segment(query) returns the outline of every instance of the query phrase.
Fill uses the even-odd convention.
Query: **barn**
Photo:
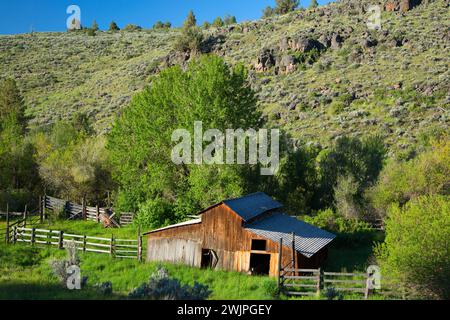
[[[147,261],[156,261],[178,263],[182,263],[190,266],[269,275],[277,276],[279,262],[280,238],[282,238],[281,265],[285,266],[294,261],[296,268],[318,268],[327,257],[328,246],[336,236],[283,213],[281,204],[264,193],[257,193],[235,199],[225,200],[206,209],[198,214],[200,218],[145,233],[148,242],[146,255]]]

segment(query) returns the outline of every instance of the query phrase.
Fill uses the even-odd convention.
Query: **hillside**
[[[272,123],[285,129],[296,139],[324,144],[342,135],[380,134],[397,150],[408,150],[424,134],[438,130],[448,130],[449,120],[450,85],[448,48],[450,41],[449,25],[450,17],[448,0],[427,1],[406,12],[382,10],[382,31],[369,31],[366,25],[367,17],[364,9],[369,2],[346,0],[312,10],[296,11],[291,14],[205,31],[204,53],[217,53],[232,64],[243,63],[251,69],[250,78],[258,93],[260,107]],[[174,53],[171,48],[180,30],[173,29],[164,31],[150,30],[112,33],[99,31],[94,37],[83,33],[37,33],[12,36],[0,36],[0,77],[15,77],[25,97],[32,126],[42,126],[69,117],[76,112],[85,112],[94,119],[99,133],[108,129],[115,115],[128,104],[133,94],[142,89],[158,71],[168,65],[181,62],[190,57]]]

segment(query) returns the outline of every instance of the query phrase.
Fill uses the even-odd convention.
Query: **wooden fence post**
[[[371,282],[371,276],[372,275],[368,274],[366,275],[367,279],[366,277],[366,283],[364,295],[364,299],[367,300],[370,294],[370,289],[372,285]]]
[[[9,234],[10,230],[8,229],[10,229],[9,224],[9,203],[7,203],[6,216],[6,228],[5,243],[8,244],[9,242]]]
[[[34,245],[35,243],[36,233],[36,229],[34,228],[32,228],[31,239],[31,245]]]
[[[87,240],[87,236],[85,234],[83,237],[83,252],[86,252],[86,247],[87,243],[86,245]]]
[[[47,233],[47,237],[46,241],[48,246],[51,246],[52,238],[52,234],[53,234],[52,230],[49,230],[49,233]]]
[[[59,231],[59,238],[58,245],[59,249],[63,249],[64,247],[64,233],[63,231]]]
[[[320,293],[322,286],[322,269],[320,268],[318,269],[317,282],[317,294],[319,297]]]
[[[82,214],[83,220],[87,220],[86,208],[85,197],[83,197],[82,202]]]
[[[113,256],[114,256],[114,235],[111,236],[110,245],[110,255]]]
[[[296,265],[296,257],[295,240],[295,232],[292,232],[292,269],[294,270],[292,274],[294,276],[296,276],[296,271],[295,273]]]
[[[44,221],[47,218],[46,213],[46,195],[43,196],[42,205],[43,215]]]
[[[25,229],[27,225],[27,205],[25,205],[23,216],[24,223],[23,225]]]
[[[138,249],[137,247],[138,251],[138,261],[141,262],[142,262],[142,239],[140,226],[138,226]]]
[[[281,277],[282,259],[282,252],[283,240],[284,239],[280,238],[279,243],[278,261],[277,279],[277,283],[278,289],[280,292],[281,286]]]
[[[13,237],[12,241],[13,239],[13,244],[16,244],[17,240],[17,226],[14,226],[13,231]]]
[[[43,197],[39,196],[39,208],[40,224],[44,223],[43,222],[43,215],[42,202],[42,198]]]
[[[97,203],[96,208],[96,220],[98,224],[100,221],[100,217],[99,206]]]

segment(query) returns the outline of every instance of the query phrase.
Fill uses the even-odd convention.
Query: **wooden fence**
[[[39,209],[36,209],[29,212],[26,205],[24,211],[25,212],[9,212],[9,207],[7,204],[7,210],[5,213],[1,212],[0,217],[5,218],[6,222],[6,226],[0,229],[0,237],[7,243],[11,242],[13,229],[15,227],[20,227],[33,226],[37,225],[43,221],[43,216]]]
[[[297,296],[314,296],[319,295],[321,291],[333,288],[337,291],[342,292],[347,292],[363,294],[366,300],[371,292],[371,281],[368,274],[360,273],[326,272],[321,269],[304,269],[282,268],[280,274],[278,282],[280,288],[286,295]]]
[[[83,199],[82,204],[78,204],[68,201],[59,199],[45,195],[40,201],[42,205],[44,216],[46,215],[46,210],[57,211],[63,211],[69,216],[69,220],[80,219],[92,221],[103,224],[110,227],[120,227],[120,225],[113,219],[115,215],[110,209],[105,208],[101,208],[97,205],[96,207],[87,206]]]
[[[91,252],[109,255],[116,258],[129,259],[136,259],[142,262],[142,238],[139,231],[137,239],[118,239],[113,236],[110,238],[95,237],[91,236],[65,233],[63,231],[49,230],[34,228],[27,228],[18,224],[13,226],[9,242],[14,244],[19,243],[26,243],[35,246],[46,246],[55,247],[59,249],[63,249],[67,247],[68,243],[74,243],[79,251],[86,252]]]
[[[134,213],[122,213],[120,216],[120,220],[119,222],[121,226],[129,225],[133,223],[134,217]]]

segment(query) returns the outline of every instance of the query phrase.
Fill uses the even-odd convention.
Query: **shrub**
[[[127,32],[132,32],[141,31],[142,29],[142,27],[132,24],[128,24],[128,26],[127,24],[123,30]]]
[[[139,206],[139,210],[135,220],[136,223],[142,227],[157,228],[165,226],[176,220],[174,216],[171,204],[167,201],[163,199],[159,198],[150,199],[145,202]]]
[[[128,297],[131,299],[140,299],[163,300],[206,300],[212,293],[207,286],[195,282],[193,286],[186,285],[182,286],[179,280],[169,278],[167,270],[159,268],[156,273],[151,276],[148,283],[143,283],[142,285],[130,292]]]
[[[370,225],[363,221],[353,218],[346,218],[336,213],[331,209],[327,209],[317,212],[313,217],[306,216],[302,219],[308,223],[333,233],[337,235],[336,243],[339,245],[348,246],[358,245],[366,242],[373,238],[373,234],[374,232]]]
[[[114,22],[111,22],[109,27],[109,31],[119,31],[120,29],[117,24],[113,21]]]
[[[212,26],[216,28],[219,28],[224,26],[224,22],[221,17],[218,17],[213,21]]]
[[[343,300],[343,296],[341,292],[337,290],[333,287],[328,287],[322,294],[322,296],[326,298],[328,300]]]
[[[377,246],[375,252],[384,276],[414,297],[444,299],[450,299],[450,253],[449,249],[450,229],[450,200],[448,196],[435,195],[420,197],[406,204],[403,208],[396,204],[389,209],[386,223],[386,238],[384,243]]]

